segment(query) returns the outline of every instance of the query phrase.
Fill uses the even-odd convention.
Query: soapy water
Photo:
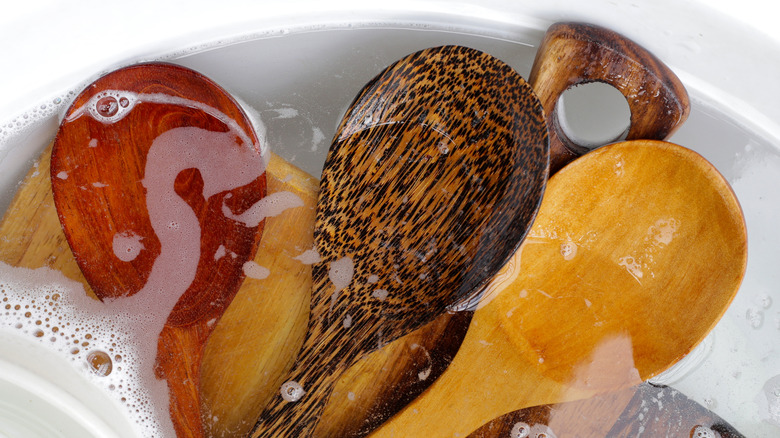
[[[277,32],[273,38],[262,38],[229,45],[220,43],[168,53],[165,58],[203,73],[231,91],[235,97],[245,100],[244,108],[254,121],[262,119],[268,131],[259,135],[279,155],[313,175],[319,175],[327,148],[327,142],[356,92],[382,68],[399,57],[419,49],[441,44],[462,44],[486,51],[509,63],[527,78],[535,52],[534,46],[542,34],[524,29],[496,35],[492,29],[464,32],[425,27],[425,33],[410,30],[408,25],[396,25],[396,29],[379,28],[301,32]],[[700,152],[731,181],[747,215],[750,252],[748,273],[742,291],[717,330],[718,340],[709,353],[675,381],[682,391],[702,403],[707,396],[719,401],[713,409],[749,436],[772,436],[778,429],[772,426],[767,430],[767,413],[760,415],[754,397],[765,395],[762,386],[768,379],[763,367],[777,369],[776,339],[780,330],[780,314],[771,303],[779,300],[775,262],[779,259],[780,239],[770,231],[776,222],[773,207],[780,196],[771,190],[780,183],[780,156],[772,140],[722,103],[710,101],[704,91],[689,86],[694,105],[690,118],[671,140]],[[50,141],[56,127],[56,117],[76,94],[70,90],[51,97],[13,119],[0,122],[0,210],[5,208],[34,156]],[[111,355],[111,343],[104,344],[97,335],[85,346],[80,345],[61,350],[100,385],[126,372],[137,357],[131,353],[134,335],[122,335],[121,370],[115,367],[108,376],[99,378],[87,368],[86,355],[98,348]],[[54,346],[50,329],[15,320],[5,326],[12,331],[26,330],[32,341]],[[107,100],[101,117],[110,118],[122,113],[122,96],[113,96],[117,104]],[[747,315],[750,307],[763,311],[763,325],[753,328]],[[151,392],[167,389],[151,381],[133,386]],[[0,281],[23,276],[19,271],[9,270],[0,272]],[[754,300],[755,291],[768,294],[770,308]],[[317,263],[314,253],[300,254],[302,263]],[[638,268],[642,269],[640,254],[631,254]],[[275,62],[271,63],[256,53],[270,53]],[[227,247],[213,257],[232,255]],[[235,71],[236,61],[241,59],[242,71]],[[87,138],[86,147],[100,147]],[[17,287],[19,297],[31,295]],[[43,310],[28,310],[32,317]],[[108,390],[111,395],[127,387]],[[374,298],[382,299],[383,294],[378,290]],[[775,338],[766,339],[769,329]],[[125,96],[132,107],[132,96]],[[13,307],[1,311],[17,312]],[[469,303],[472,310],[479,304]],[[165,394],[157,400],[168,400]]]
[[[143,238],[132,232],[126,232],[122,233],[115,233],[112,244],[112,248],[116,257],[125,262],[130,262],[136,258],[144,248],[142,241]]]
[[[270,270],[267,268],[258,264],[251,260],[244,263],[243,267],[243,271],[246,277],[261,280],[267,278],[270,274]]]
[[[60,272],[45,268],[32,269],[13,267],[0,262],[0,302],[4,303],[0,309],[0,330],[28,335],[31,340],[69,360],[87,379],[110,395],[111,400],[134,418],[137,436],[173,436],[167,413],[168,390],[164,381],[158,381],[153,372],[154,351],[149,351],[150,346],[157,346],[157,335],[146,329],[150,323],[150,315],[124,312],[107,312],[103,304],[88,297],[81,283],[66,278]]]
[[[521,422],[517,422],[513,427],[510,433],[510,438],[528,438],[530,434],[530,427],[527,423]]]
[[[287,191],[282,191],[269,194],[243,213],[239,214],[234,214],[223,202],[222,211],[225,216],[236,221],[244,223],[246,226],[251,227],[257,226],[261,221],[267,217],[274,217],[291,208],[300,207],[304,205],[303,200],[294,193]],[[229,194],[224,197],[227,199],[231,196]]]

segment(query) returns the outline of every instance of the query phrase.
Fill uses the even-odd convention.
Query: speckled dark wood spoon
[[[208,336],[244,280],[243,265],[254,256],[264,223],[239,219],[265,196],[265,174],[259,144],[252,125],[236,102],[223,89],[195,71],[169,64],[151,63],[127,67],[108,74],[93,82],[78,96],[65,115],[54,144],[51,163],[52,190],[59,219],[79,267],[99,300],[139,315],[154,315],[160,322],[148,342],[157,342],[155,370],[158,378],[167,380],[170,396],[170,414],[178,437],[203,437],[199,388],[201,359]]]
[[[447,46],[416,52],[391,65],[369,83],[355,99],[337,131],[323,170],[315,229],[315,244],[322,261],[313,266],[313,291],[307,337],[281,393],[265,409],[251,433],[251,437],[303,437],[312,434],[335,383],[343,371],[362,356],[414,330],[478,292],[518,248],[537,211],[547,175],[547,133],[541,106],[528,84],[511,67],[484,53],[463,47]]]

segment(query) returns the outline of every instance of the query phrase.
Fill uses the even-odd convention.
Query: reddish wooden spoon
[[[170,394],[170,413],[178,436],[202,437],[199,388],[200,362],[208,335],[242,283],[244,263],[253,258],[264,225],[252,207],[265,196],[265,176],[261,150],[250,122],[234,100],[223,90],[199,73],[174,65],[154,63],[131,66],[103,76],[86,88],[67,111],[54,143],[51,167],[53,193],[58,215],[69,244],[82,271],[97,296],[105,302],[126,304],[123,309],[160,320],[155,369],[157,376],[167,380]]]

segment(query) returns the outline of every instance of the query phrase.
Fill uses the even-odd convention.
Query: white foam
[[[511,429],[510,434],[510,438],[528,438],[530,434],[531,428],[527,423],[523,422],[518,422],[513,425],[512,431]]]
[[[380,301],[384,301],[387,297],[388,295],[388,291],[384,289],[377,289],[372,292],[372,297]]]
[[[746,319],[749,326],[753,329],[759,329],[762,327],[764,320],[764,312],[760,309],[751,307],[746,310]]]
[[[631,256],[626,256],[618,259],[618,265],[624,267],[629,274],[631,274],[634,279],[641,284],[641,281],[644,275],[641,265],[637,262],[635,258]]]
[[[197,109],[206,113],[228,126],[230,132],[238,136],[244,145],[250,145],[254,144],[240,127],[237,122],[217,109],[201,102],[162,93],[136,93],[124,90],[110,90],[102,91],[94,96],[86,103],[72,112],[63,122],[73,121],[86,114],[103,123],[110,124],[120,120],[130,113],[135,105],[142,102],[182,106]],[[117,105],[115,112],[107,114],[101,110],[100,101],[108,98],[114,99],[118,102],[127,102],[123,105]],[[258,147],[264,147],[261,143]],[[266,150],[260,150],[264,154]]]
[[[214,260],[217,261],[224,257],[227,253],[226,247],[224,245],[220,245],[216,251],[215,250]]]
[[[132,232],[127,232],[123,233],[115,233],[113,240],[113,250],[116,257],[125,262],[129,262],[135,259],[140,253],[144,249],[144,245],[141,243],[142,237]]]
[[[281,385],[280,389],[280,393],[283,399],[288,402],[295,402],[301,399],[305,395],[305,391],[301,385],[297,382],[293,381],[287,381]]]
[[[154,356],[149,355],[148,346],[157,344],[157,335],[148,330],[152,319],[149,315],[121,312],[111,303],[104,303],[88,298],[82,284],[68,279],[60,272],[44,267],[35,270],[10,266],[0,261],[0,316],[0,331],[14,332],[28,335],[31,341],[71,361],[74,369],[80,372],[98,388],[102,388],[116,406],[135,419],[135,435],[148,437],[175,436],[168,414],[168,389],[164,381],[157,380],[153,372]],[[94,360],[99,353],[105,353],[111,361]]]
[[[416,343],[410,346],[411,350],[415,351],[420,347],[425,356],[426,360],[426,367],[418,372],[418,380],[421,381],[427,380],[430,376],[432,372],[433,364],[432,358],[428,350],[424,347]]]
[[[12,143],[16,139],[23,137],[37,129],[49,119],[57,115],[69,102],[76,92],[70,91],[66,93],[47,99],[11,120],[2,120],[0,126],[0,162],[3,159],[9,143]]]
[[[298,117],[299,113],[296,109],[288,107],[283,107],[279,108],[274,108],[269,110],[276,113],[275,119],[290,119]]]
[[[354,261],[349,257],[344,257],[330,263],[329,271],[328,273],[329,279],[335,288],[331,295],[330,310],[332,310],[337,302],[340,291],[349,286],[352,281],[354,273]]]
[[[267,217],[275,217],[287,210],[292,208],[304,206],[304,203],[300,197],[293,193],[288,191],[280,191],[268,195],[260,200],[244,212],[240,214],[235,214],[229,210],[227,206],[223,204],[222,211],[225,216],[251,227],[257,226],[261,221]]]
[[[257,279],[263,279],[267,278],[270,274],[270,270],[267,268],[262,266],[251,260],[248,261],[243,264],[243,271],[246,276],[250,278]]]
[[[302,264],[308,265],[320,262],[321,258],[318,252],[314,249],[310,249],[305,251],[301,254],[293,258],[296,260],[299,260]]]
[[[561,254],[565,260],[569,261],[576,257],[578,248],[577,244],[572,241],[568,241],[561,244],[560,249]]]
[[[759,407],[761,418],[765,421],[776,426],[780,427],[780,374],[768,379],[763,386],[760,394],[756,397],[756,401]]]
[[[708,427],[698,425],[693,428],[691,435],[692,438],[719,438],[722,436],[717,432]]]
[[[316,127],[312,127],[312,146],[311,150],[316,151],[320,145],[322,145],[326,140],[326,136],[320,128]]]
[[[648,230],[648,234],[657,245],[666,245],[670,244],[680,226],[679,221],[673,218],[667,219],[660,219],[652,226]]]
[[[349,257],[344,257],[330,263],[329,278],[335,287],[337,293],[348,286],[352,281],[354,273],[354,261]]]

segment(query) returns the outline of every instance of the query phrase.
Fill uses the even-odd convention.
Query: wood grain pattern
[[[66,113],[55,140],[51,156],[51,171],[53,198],[64,232],[78,264],[96,296],[101,300],[127,297],[147,288],[156,269],[165,270],[164,284],[152,284],[148,293],[155,293],[159,303],[165,294],[183,293],[172,308],[158,341],[155,375],[169,384],[171,416],[178,437],[203,437],[199,392],[200,367],[204,346],[215,322],[228,306],[244,279],[243,264],[253,258],[264,224],[248,225],[223,214],[223,206],[235,214],[243,214],[265,196],[265,176],[261,172],[260,147],[253,127],[232,97],[210,80],[191,70],[169,64],[149,63],[120,69],[99,78],[78,95]],[[151,157],[156,145],[174,134],[190,133],[197,129],[197,136],[175,137],[176,152],[162,152],[158,161],[162,167],[178,165],[180,156],[209,156],[210,151],[221,147],[219,155],[256,160],[258,171],[237,184],[206,193],[226,177],[212,175],[210,168],[185,168],[171,176],[171,182],[155,181],[149,171],[158,163]],[[171,212],[180,198],[188,215],[193,215],[198,235],[188,239],[200,239],[194,254],[175,255],[176,261],[160,266],[158,262],[166,259],[159,227],[152,219],[154,201],[149,195],[156,186],[171,184],[176,194],[162,206]],[[129,260],[118,253],[114,245],[118,236],[130,236],[142,242],[143,250]],[[181,291],[177,291],[178,276],[184,275],[181,257],[192,258],[198,267]],[[169,219],[165,234],[187,235],[190,231],[184,217],[178,215]],[[226,133],[231,139],[217,144],[215,135],[205,133]],[[172,251],[184,246],[181,238],[174,236]],[[215,257],[221,249],[236,256]],[[222,174],[238,170],[224,167]]]
[[[681,81],[661,60],[631,40],[608,29],[590,24],[569,22],[553,24],[548,30],[537,52],[529,80],[543,104],[550,133],[551,174],[588,150],[568,138],[562,129],[558,117],[557,106],[560,97],[568,88],[591,82],[602,82],[613,86],[626,97],[631,114],[626,140],[643,139],[663,140],[669,137],[684,122],[690,111],[688,95]]]
[[[340,381],[342,387],[335,389],[314,436],[363,436],[385,421],[434,381],[457,351],[468,329],[472,313],[467,310],[453,314],[444,314],[430,324],[372,354],[349,369]],[[673,73],[649,53],[624,37],[591,25],[580,23],[571,25],[572,31],[586,33],[590,45],[585,45],[575,42],[567,46],[571,58],[586,57],[590,60],[589,78],[602,77],[615,82],[614,72],[620,70],[633,71],[633,76],[618,84],[625,90],[646,87],[653,89],[665,88],[662,81],[675,85],[668,89],[667,100],[679,102],[681,111],[663,117],[664,123],[658,123],[658,111],[637,113],[632,119],[633,130],[651,138],[664,138],[684,121],[688,111],[687,93]],[[538,90],[542,101],[553,104],[564,90],[546,86]],[[562,63],[554,65],[561,77],[570,78],[582,71]],[[558,54],[551,51],[536,59],[535,66],[551,62],[546,58]],[[559,163],[574,157],[555,155],[558,150],[552,150],[552,161]],[[667,104],[659,99],[644,103],[654,108]],[[556,33],[560,25],[550,28],[550,33]],[[425,380],[418,379],[419,372],[427,376]],[[646,66],[641,62],[648,59],[654,61]],[[600,50],[592,50],[594,45],[603,46]],[[429,368],[430,360],[438,364]],[[551,107],[545,111],[548,115],[553,112]],[[589,52],[578,52],[586,48]]]
[[[634,141],[605,146],[571,163],[550,180],[534,227],[511,263],[500,273],[494,291],[475,313],[469,332],[452,364],[426,392],[370,436],[375,437],[402,437],[420,435],[438,437],[465,436],[498,415],[530,406],[568,401],[637,384],[669,367],[699,343],[722,316],[738,289],[746,264],[746,231],[738,201],[722,176],[702,157],[680,146],[654,141]]]
[[[469,438],[537,437],[539,433],[546,433],[548,438],[624,438],[641,436],[686,438],[695,437],[745,438],[734,427],[724,420],[678,391],[669,387],[658,387],[644,383],[637,386],[583,400],[552,405],[544,405],[524,409],[507,414],[486,424],[471,434]]]
[[[388,67],[362,91],[346,114],[327,157],[321,183],[314,237],[322,262],[313,265],[312,309],[303,348],[288,379],[301,385],[307,394],[293,404],[277,396],[261,415],[251,436],[309,436],[313,431],[341,372],[367,353],[426,324],[460,301],[471,299],[514,252],[536,212],[547,171],[546,131],[540,106],[526,82],[508,66],[486,54],[462,47],[446,46],[415,53]],[[348,281],[341,285],[330,271],[347,260]]]
[[[359,437],[366,436],[426,390],[448,367],[461,345],[472,317],[474,313],[462,311],[439,317],[430,323],[370,354],[345,371],[339,380],[323,413],[322,418],[314,433],[315,437]]]

